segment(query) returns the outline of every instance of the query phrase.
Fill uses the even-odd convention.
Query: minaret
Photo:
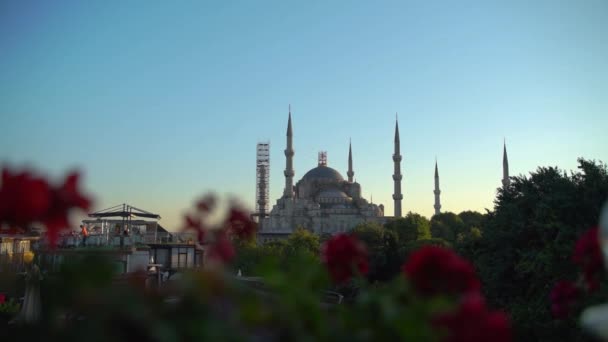
[[[440,194],[441,192],[439,186],[439,177],[438,170],[437,161],[436,159],[435,172],[434,178],[435,184],[434,194],[435,196],[435,205],[434,203],[435,215],[441,214],[440,213],[441,206],[440,201]]]
[[[506,142],[505,140],[503,147],[503,176],[502,183],[504,188],[506,188],[510,185],[509,172],[508,160],[507,155],[506,146]]]
[[[402,217],[402,212],[401,203],[403,196],[401,193],[401,183],[402,177],[401,172],[400,165],[402,158],[400,151],[400,141],[399,136],[398,121],[396,117],[395,135],[394,142],[394,152],[393,156],[394,166],[394,172],[393,176],[394,184],[394,192],[393,196],[394,202],[394,217]]]
[[[352,183],[354,174],[352,163],[352,148],[351,143],[349,140],[349,145],[348,164],[348,169],[347,174],[348,178],[348,182]]]
[[[293,136],[291,118],[291,110],[289,104],[289,114],[287,132],[286,137],[287,145],[284,151],[286,158],[286,168],[284,172],[285,178],[285,186],[284,193],[283,197],[288,198],[293,198],[294,193],[293,190],[293,178],[294,174],[293,165],[293,158],[294,154],[293,145]]]

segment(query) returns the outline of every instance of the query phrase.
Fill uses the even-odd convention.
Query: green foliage
[[[304,253],[308,253],[312,256],[318,256],[320,249],[320,241],[319,236],[313,233],[308,230],[302,228],[298,228],[287,238],[286,245],[285,253],[291,254]]]
[[[513,177],[509,187],[498,191],[494,212],[489,214],[481,237],[474,247],[468,249],[468,257],[475,262],[490,304],[507,310],[513,317],[519,340],[579,340],[583,337],[572,321],[556,321],[551,317],[548,297],[552,287],[559,279],[575,280],[579,272],[570,260],[575,242],[583,232],[597,224],[601,206],[608,196],[608,175],[605,164],[579,159],[579,172],[570,175],[554,167],[542,167],[528,176]],[[597,295],[598,302],[608,300],[608,291],[605,284]]]
[[[9,320],[17,314],[21,308],[19,303],[14,300],[14,298],[10,298],[10,299],[0,304],[0,323],[4,320]]]
[[[430,226],[431,234],[433,238],[440,238],[452,243],[456,242],[457,237],[459,233],[466,232],[466,226],[462,219],[457,215],[453,213],[449,212],[445,212],[433,216],[431,219]]]
[[[374,222],[365,222],[355,227],[351,232],[366,245],[369,253],[370,265],[370,271],[367,278],[371,281],[379,280],[384,281],[389,280],[399,273],[401,261],[398,252],[398,236],[394,231],[385,229],[382,225]]]
[[[289,263],[290,258],[296,255],[305,254],[314,259],[317,259],[320,251],[320,242],[318,236],[303,228],[298,228],[287,239],[269,242],[262,245],[248,244],[235,244],[237,256],[231,267],[233,272],[241,271],[243,275],[257,275],[256,270],[256,265],[259,265],[264,259],[273,258],[279,261],[278,267],[285,270],[291,267]]]
[[[399,238],[399,243],[404,244],[414,240],[427,239],[431,238],[430,227],[430,223],[427,218],[415,213],[410,212],[403,218],[399,218],[390,221],[385,224],[386,229],[396,232]]]
[[[413,252],[425,246],[430,245],[445,247],[451,248],[452,247],[450,243],[443,239],[437,238],[427,239],[421,240],[411,241],[401,246],[399,250],[400,260],[406,260],[409,255]]]
[[[485,222],[485,216],[479,212],[471,211],[464,211],[460,213],[459,212],[458,216],[462,221],[467,232],[470,232],[471,228],[475,227],[479,228],[484,226]]]
[[[404,277],[398,277],[385,284],[370,286],[362,279],[354,280],[360,294],[350,303],[327,302],[327,289],[331,287],[325,267],[303,249],[289,257],[291,268],[283,270],[278,259],[273,257],[263,257],[255,268],[260,278],[241,278],[222,273],[221,269],[187,272],[160,293],[144,289],[139,282],[139,275],[119,281],[121,277],[114,273],[111,259],[92,255],[68,260],[60,272],[48,276],[43,286],[42,298],[44,311],[41,322],[33,325],[15,325],[2,327],[2,336],[9,339],[79,341],[86,335],[87,341],[203,341],[207,340],[236,341],[258,340],[273,341],[329,341],[436,340],[436,333],[430,325],[431,317],[453,307],[454,303],[444,298],[429,299],[418,297],[410,288]],[[97,274],[91,270],[104,270]]]

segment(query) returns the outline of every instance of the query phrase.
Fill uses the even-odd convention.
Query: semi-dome
[[[349,199],[348,195],[342,191],[337,189],[326,189],[328,190],[321,191],[317,196],[318,199]]]
[[[327,166],[321,165],[312,169],[305,174],[302,179],[303,180],[311,181],[312,180],[325,180],[342,181],[344,180],[341,174],[336,170]]]

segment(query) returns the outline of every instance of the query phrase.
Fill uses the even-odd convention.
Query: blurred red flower
[[[185,224],[183,230],[187,230],[192,229],[196,230],[197,240],[199,244],[204,244],[206,235],[206,230],[203,225],[201,217],[195,218],[187,213],[184,217]]]
[[[579,239],[576,244],[572,257],[573,261],[582,268],[585,280],[590,291],[596,290],[599,286],[599,277],[603,269],[603,262],[601,249],[599,239],[599,229],[596,227],[585,232]]]
[[[573,310],[581,294],[579,289],[572,282],[566,281],[558,281],[550,293],[551,307],[551,311],[554,317],[561,319],[566,318]]]
[[[231,233],[241,239],[249,239],[255,234],[256,230],[256,224],[250,218],[247,212],[241,209],[234,207],[232,207],[229,211],[225,224],[227,224],[230,229]]]
[[[480,287],[480,283],[476,276],[473,266],[466,260],[462,258],[452,251],[443,247],[433,246],[425,246],[416,251],[411,254],[406,263],[402,266],[402,270],[418,292],[424,295],[449,294],[455,295],[478,291]]]
[[[2,185],[0,189],[0,222],[8,224],[10,226],[19,226],[24,227],[34,222],[42,220],[49,210],[51,203],[51,190],[49,185],[44,179],[32,176],[28,171],[14,174],[5,167],[2,172]]]
[[[208,246],[208,255],[211,259],[225,263],[229,263],[235,258],[236,252],[225,230],[218,230],[214,232],[214,239],[213,243]]]
[[[433,326],[445,329],[446,334],[442,341],[456,342],[483,341],[503,342],[512,340],[511,330],[508,317],[503,312],[497,311],[488,311],[483,298],[479,293],[469,293],[463,297],[459,306],[455,311],[438,315],[432,320]]]
[[[356,237],[345,234],[340,234],[333,237],[323,245],[322,254],[322,261],[326,266],[333,280],[337,283],[343,283],[347,281],[356,274],[365,275],[369,270],[367,249]]]
[[[61,186],[57,187],[51,187],[45,179],[33,176],[30,172],[26,171],[16,174],[12,173],[5,167],[2,172],[2,185],[0,189],[0,223],[5,223],[11,226],[17,226],[26,227],[35,222],[40,222],[45,224],[50,245],[55,246],[59,231],[69,227],[68,215],[71,208],[89,209],[91,203],[90,199],[80,193],[78,186],[79,174],[75,172],[69,174]]]
[[[2,304],[6,302],[6,295],[4,293],[0,293],[0,304]]]
[[[216,196],[212,194],[207,194],[196,203],[196,206],[197,210],[201,213],[206,214],[212,211],[215,207],[216,201],[217,203]]]
[[[77,208],[87,211],[91,205],[91,200],[80,193],[78,183],[80,176],[77,172],[69,173],[61,186],[52,189],[51,200],[51,206],[47,215],[43,220],[47,229],[47,234],[52,247],[54,246],[61,230],[69,227],[69,211],[73,208]]]

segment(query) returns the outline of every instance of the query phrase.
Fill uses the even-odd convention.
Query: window
[[[159,248],[154,250],[154,263],[164,265],[161,267],[166,268],[170,268],[171,264],[171,260],[169,258],[169,249],[161,248]]]
[[[194,252],[192,248],[184,247],[176,247],[172,249],[172,264],[171,262],[173,268],[185,268],[193,264],[193,252]],[[190,258],[190,262],[188,261]]]

